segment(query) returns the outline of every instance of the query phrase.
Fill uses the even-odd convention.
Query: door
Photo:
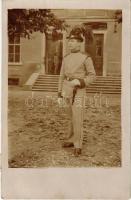
[[[48,35],[46,38],[46,74],[50,74],[55,75],[60,74],[60,70],[62,61],[62,55],[63,49],[62,51],[63,45],[62,39],[60,39],[54,40],[51,35]]]
[[[94,65],[97,77],[98,76],[102,76],[103,74],[103,50],[104,38],[104,34],[94,34],[94,39],[93,43],[89,43],[86,38],[85,41],[85,51],[91,55]]]

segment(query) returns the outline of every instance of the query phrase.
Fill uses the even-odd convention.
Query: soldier
[[[58,88],[58,103],[61,105],[62,102],[65,101],[67,106],[67,110],[70,118],[70,127],[66,141],[63,143],[62,147],[66,148],[69,147],[74,147],[74,154],[75,156],[79,156],[81,154],[83,137],[83,129],[84,99],[86,95],[86,87],[95,80],[95,72],[92,59],[91,58],[88,54],[85,54],[80,52],[81,42],[83,42],[83,37],[79,34],[75,35],[71,34],[68,38],[68,45],[70,50],[70,54],[66,55],[63,59],[60,74]]]

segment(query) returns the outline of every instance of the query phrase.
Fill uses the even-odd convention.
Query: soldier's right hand
[[[57,101],[59,106],[62,106],[63,102],[63,98],[59,97]]]
[[[80,81],[77,79],[73,79],[75,80],[70,81],[70,83],[73,87],[76,86],[80,86]]]

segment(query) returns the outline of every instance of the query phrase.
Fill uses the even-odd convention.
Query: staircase
[[[97,76],[95,82],[94,82],[87,87],[87,93],[98,93],[113,94],[120,94],[121,92],[121,77],[116,77],[106,76],[108,77]],[[32,88],[33,91],[37,91],[52,92],[57,92],[58,90],[58,83],[59,75],[44,75],[40,74],[34,84]]]

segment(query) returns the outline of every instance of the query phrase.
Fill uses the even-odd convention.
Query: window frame
[[[9,43],[9,37],[8,40],[8,64],[11,65],[22,65],[21,58],[21,36],[20,38],[20,42],[18,43],[13,42],[15,43]],[[12,45],[13,47],[17,45],[17,47],[18,45],[20,49],[19,52],[19,62],[9,62],[9,46]],[[14,51],[14,57],[16,53]]]

